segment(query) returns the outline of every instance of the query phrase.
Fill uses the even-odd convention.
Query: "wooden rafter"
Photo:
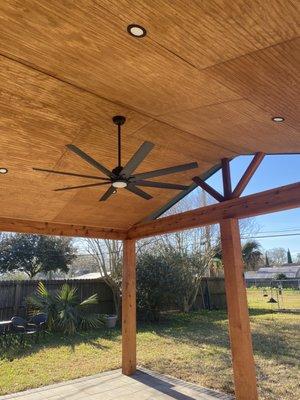
[[[209,194],[218,201],[221,202],[225,200],[224,196],[223,196],[217,191],[208,184],[203,180],[199,177],[194,177],[193,180],[195,183]]]
[[[128,232],[128,238],[141,238],[183,230],[218,223],[227,218],[243,218],[294,208],[300,207],[300,182],[251,195],[225,201],[221,203],[199,208],[191,211],[184,212],[180,214],[168,216],[157,220],[137,225],[131,228]]]
[[[83,226],[68,224],[63,224],[51,222],[45,222],[25,220],[0,217],[0,231],[38,234],[77,237],[85,237],[107,239],[123,240],[126,236],[126,231],[124,230],[104,228],[100,228],[89,226]]]
[[[226,158],[224,158],[221,160],[222,170],[223,186],[224,196],[226,200],[230,198],[232,193],[231,181],[230,166],[230,159]]]
[[[248,184],[250,180],[261,163],[265,155],[263,152],[257,152],[250,163],[248,167],[243,175],[235,188],[232,193],[232,198],[235,198],[240,196]]]

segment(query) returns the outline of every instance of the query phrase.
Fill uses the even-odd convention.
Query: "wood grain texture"
[[[121,240],[125,238],[127,233],[125,230],[96,228],[95,226],[83,226],[67,224],[52,223],[36,221],[7,218],[0,217],[0,231],[24,233],[30,233],[44,235],[64,236],[73,237],[80,237],[93,238],[106,239]]]
[[[294,1],[268,0],[270,1],[256,0],[249,1],[241,0],[223,0],[197,1],[171,0],[167,1],[155,0],[138,0],[134,1],[128,0],[103,0],[99,3],[125,23],[129,21],[141,24],[148,30],[149,38],[193,65],[201,69],[212,65],[221,63],[225,61],[293,38],[299,34],[299,2]]]
[[[240,196],[245,189],[254,174],[261,163],[265,155],[265,154],[261,152],[257,152],[259,153],[256,153],[246,170],[237,184],[231,195],[233,198],[238,197]]]
[[[247,154],[261,151],[268,153],[300,152],[300,145],[299,124],[296,110],[299,96],[297,86],[293,85],[291,89],[283,83],[279,82],[281,93],[280,104],[284,103],[283,97],[287,94],[290,98],[285,105],[280,106],[277,100],[272,97],[273,87],[267,87],[265,82],[273,74],[271,66],[269,73],[262,77],[259,85],[266,87],[265,102],[255,104],[256,100],[251,101],[247,99],[225,102],[195,109],[179,111],[159,116],[160,120],[203,139],[207,140],[241,154]],[[245,78],[245,82],[248,86],[248,91],[240,92],[245,96],[250,96],[249,92],[253,90],[253,96],[258,96],[253,83],[257,78],[248,66],[249,77]],[[275,124],[271,118],[277,115],[282,115],[287,118],[284,124]],[[227,84],[231,85],[239,79],[239,73],[236,73],[236,77],[232,76],[232,81]],[[282,69],[281,78],[279,78],[284,81],[285,71]],[[241,75],[246,73],[241,67]],[[256,63],[251,69],[257,68]],[[227,79],[220,76],[220,80]],[[270,59],[270,64],[274,62]],[[210,69],[205,72],[210,73]],[[294,76],[295,80],[298,72]]]
[[[285,122],[284,126],[279,127],[285,132],[286,136],[282,144],[296,138],[298,142],[294,142],[299,152],[299,114],[300,108],[299,101],[300,89],[300,74],[299,70],[300,58],[300,37],[295,39],[276,45],[212,67],[206,70],[208,76],[217,79],[225,85],[231,88],[245,98],[262,110],[268,113],[270,117],[280,115],[285,116]],[[270,142],[275,142],[276,129],[273,123],[274,131],[270,133],[272,139],[265,137]],[[265,151],[263,147],[259,146],[258,150]],[[261,134],[257,134],[259,139]]]
[[[122,295],[122,373],[126,375],[132,375],[136,370],[136,255],[135,240],[123,240],[123,262]]]
[[[145,201],[126,191],[120,191],[108,201],[100,204],[98,200],[105,189],[92,188],[66,192],[53,192],[56,188],[88,183],[85,179],[73,177],[54,175],[33,171],[32,167],[47,168],[93,175],[98,172],[65,148],[66,144],[74,143],[110,169],[116,166],[117,158],[116,132],[111,120],[112,115],[121,114],[126,116],[127,120],[123,130],[123,160],[125,164],[143,142],[150,139],[156,146],[136,172],[145,172],[151,170],[194,161],[199,162],[199,169],[173,175],[160,180],[190,184],[195,173],[199,175],[217,163],[220,156],[233,153],[201,140],[196,147],[195,138],[191,138],[194,143],[194,152],[191,145],[183,152],[183,143],[190,143],[190,134],[177,130],[174,134],[174,129],[163,123],[158,122],[151,127],[151,138],[143,127],[153,122],[150,118],[82,91],[15,62],[2,57],[0,63],[1,90],[0,95],[0,125],[2,134],[0,138],[0,158],[9,170],[9,174],[0,176],[0,216],[18,219],[25,219],[79,225],[87,225],[126,229],[144,218],[169,201],[175,195],[172,190],[149,189],[149,193],[154,196],[153,200]],[[181,151],[169,142],[176,137],[180,139]],[[170,139],[164,142],[161,132]]]
[[[229,328],[235,388],[235,396],[237,400],[257,400],[258,398],[256,377],[249,317],[246,289],[244,278],[244,268],[242,258],[242,253],[239,229],[239,223],[237,219],[227,219],[220,223],[222,254],[222,259],[224,268],[228,318],[229,320]]]
[[[195,161],[200,165],[198,170],[168,177],[167,181],[187,185],[193,176],[203,174],[223,159],[259,151],[267,153],[300,152],[300,141],[297,103],[299,82],[297,26],[296,1],[283,4],[280,0],[262,1],[230,0],[204,2],[127,0],[102,0],[56,1],[15,0],[10,2],[0,2],[0,78],[0,158],[10,173],[0,177],[0,217],[119,229],[127,229],[162,207],[175,196],[172,190],[148,189],[153,199],[146,202],[125,191],[100,204],[98,200],[105,190],[92,188],[66,192],[52,192],[56,188],[87,183],[81,178],[56,176],[33,172],[32,167],[47,168],[91,174],[96,171],[66,150],[65,144],[74,143],[109,168],[115,167],[116,153],[115,133],[111,121],[113,114],[124,114],[127,118],[124,133],[124,163],[128,160],[144,140],[151,140],[156,146],[140,167],[139,172]],[[145,24],[148,34],[142,41],[128,35],[126,28],[130,22]],[[274,124],[270,118],[278,113],[286,118],[285,124]]]
[[[131,21],[125,23],[111,12],[111,5],[108,10],[101,3],[90,0],[80,0],[72,3],[59,1],[37,2],[33,0],[25,0],[21,2],[1,2],[0,11],[2,17],[0,25],[0,53],[29,64],[45,72],[104,97],[152,115],[182,108],[189,108],[239,98],[236,94],[182,60],[174,54],[146,36],[144,40],[135,40],[128,35],[126,28]]]
[[[207,192],[207,193],[218,201],[221,202],[225,200],[224,196],[223,196],[199,177],[194,177],[193,180],[197,185]]]
[[[294,184],[288,185],[235,199],[231,199],[220,203],[173,215],[158,219],[154,221],[140,224],[131,228],[128,233],[128,238],[136,239],[174,232],[197,227],[219,223],[223,220],[230,218],[243,218],[300,207],[300,182]]]
[[[222,170],[223,190],[224,197],[228,200],[231,196],[232,190],[231,176],[230,163],[230,159],[226,158],[223,158],[221,161]]]

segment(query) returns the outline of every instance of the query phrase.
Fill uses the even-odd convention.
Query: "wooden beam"
[[[139,224],[131,228],[128,232],[128,238],[139,238],[153,236],[166,233],[174,232],[186,229],[218,223],[225,219],[232,218],[244,218],[294,208],[300,207],[300,182],[251,195],[229,200],[219,203],[174,215],[169,216],[148,222]]]
[[[225,200],[225,198],[217,191],[204,181],[199,177],[195,176],[192,180],[199,186],[214,198],[218,201],[221,202]]]
[[[24,233],[30,233],[44,235],[51,235],[75,237],[83,237],[107,239],[121,240],[126,237],[126,230],[122,230],[105,228],[101,228],[89,226],[83,226],[68,224],[63,224],[51,222],[45,222],[26,220],[8,218],[0,217],[0,231]]]
[[[229,199],[231,197],[232,191],[231,183],[230,164],[230,159],[227,158],[223,158],[221,161],[222,169],[223,187],[224,195],[225,199]]]
[[[243,266],[239,227],[237,219],[228,219],[221,222],[220,226],[221,230],[222,256],[225,278],[225,282],[230,339],[232,355],[235,389],[235,395],[237,400],[258,400],[256,376],[250,328],[246,289],[243,274],[244,267]]]
[[[123,243],[124,248],[123,251],[123,268],[122,291],[122,373],[126,375],[132,375],[136,370],[136,257],[135,240],[124,240]]]
[[[257,152],[259,153],[256,153],[248,167],[238,183],[233,192],[231,196],[233,198],[239,197],[242,193],[246,187],[250,180],[261,163],[265,155],[265,154],[261,152]]]

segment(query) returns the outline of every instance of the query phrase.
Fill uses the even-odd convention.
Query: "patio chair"
[[[8,336],[7,338],[8,331],[8,327],[5,325],[1,325],[0,323],[0,347],[4,346],[5,348],[8,344]]]
[[[25,337],[29,337],[35,335],[36,335],[36,342],[38,338],[38,332],[35,326],[27,322],[24,318],[16,316],[11,319],[12,325],[12,327],[11,332],[14,334],[19,335],[20,339],[20,344],[24,345],[25,339]]]
[[[41,332],[45,337],[47,318],[47,314],[43,313],[38,313],[31,318],[27,324],[27,326],[36,329],[37,333],[38,338]]]

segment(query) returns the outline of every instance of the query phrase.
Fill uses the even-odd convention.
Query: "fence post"
[[[18,314],[19,306],[20,308],[21,296],[21,286],[20,282],[16,282],[15,286],[14,301],[14,313],[15,315]]]

